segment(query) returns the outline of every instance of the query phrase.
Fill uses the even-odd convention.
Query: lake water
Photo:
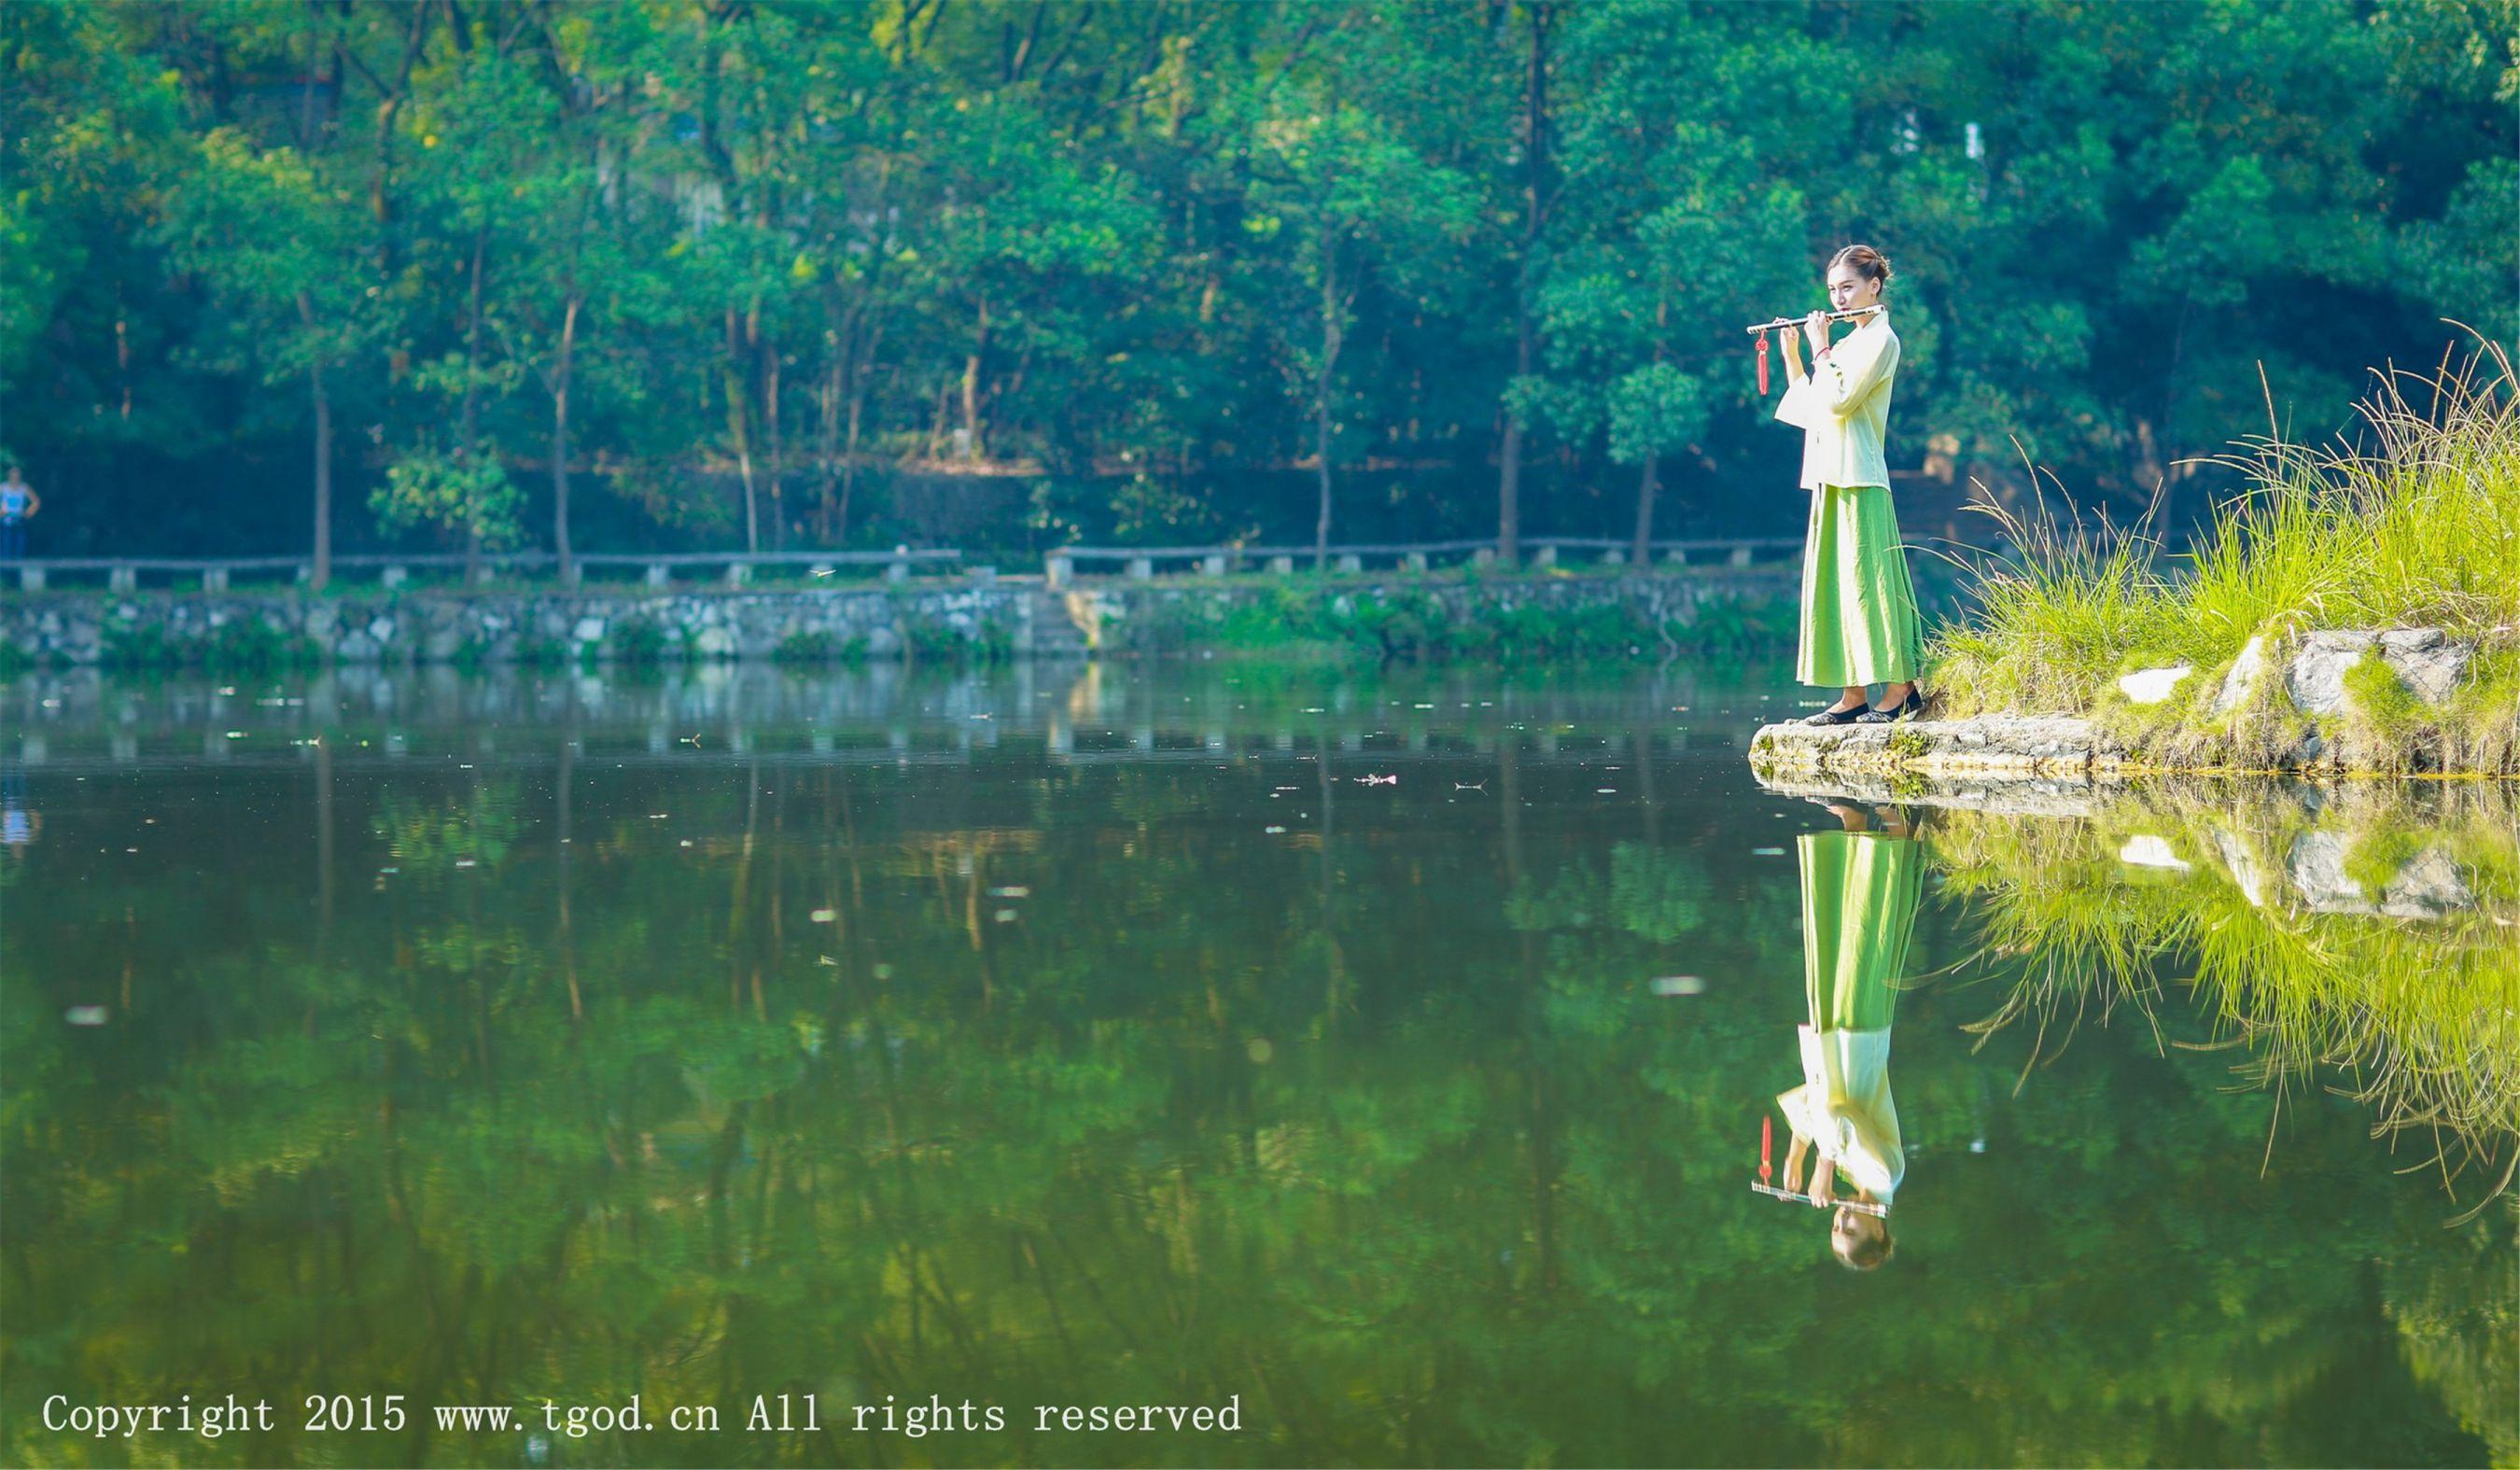
[[[925,675],[718,669],[636,677],[364,675],[223,684],[30,676],[0,688],[0,1460],[98,1464],[2520,1463],[2520,1301],[2509,1176],[2520,1067],[2520,824],[2502,788],[2165,788],[2099,803],[2077,791],[1769,791],[1742,761],[1754,726],[1801,708],[1780,668],[1551,679],[1205,663]],[[1813,1022],[1859,1116],[1844,1147],[1896,1176],[1878,1265],[1841,1265],[1829,1212],[1757,1193],[1764,1125],[1780,1173]],[[173,1413],[234,1397],[272,1423],[208,1438]],[[135,1439],[95,1437],[100,1405],[169,1407]],[[506,1431],[436,1421],[461,1405],[518,1409]],[[1153,1430],[1062,1411],[1153,1407]]]

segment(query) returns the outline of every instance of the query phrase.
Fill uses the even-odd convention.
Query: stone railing
[[[563,576],[552,553],[496,553],[469,558],[461,555],[355,555],[331,558],[335,583],[352,580],[343,573],[372,573],[376,585],[391,591],[409,584],[415,572],[453,573],[456,581],[482,585],[504,578],[550,575],[566,587],[581,584],[589,575],[635,570],[644,586],[662,589],[691,581],[687,573],[704,568],[705,579],[731,587],[748,586],[757,571],[791,571],[814,577],[833,576],[844,567],[880,567],[885,581],[906,581],[917,567],[961,567],[960,550],[911,549],[903,545],[888,552],[697,553],[582,554],[572,557]],[[88,557],[29,559],[9,563],[21,591],[43,592],[65,578],[83,582],[100,576],[109,591],[137,591],[145,574],[154,584],[175,586],[195,581],[202,592],[221,592],[255,583],[307,584],[313,579],[313,561],[303,557]],[[990,567],[966,568],[975,580],[990,580]]]
[[[464,586],[549,579],[563,588],[599,581],[661,589],[712,585],[742,589],[765,577],[828,578],[849,569],[879,568],[882,580],[900,584],[916,574],[953,574],[983,587],[998,580],[994,566],[967,564],[961,550],[896,547],[889,551],[748,553],[596,553],[573,556],[564,570],[551,552],[464,555],[353,555],[331,558],[332,584],[400,589],[424,574]],[[1310,562],[1346,575],[1376,569],[1428,570],[1438,565],[1491,566],[1498,560],[1492,540],[1328,546],[1064,547],[1044,554],[1045,581],[1053,590],[1068,586],[1099,563],[1131,580],[1152,580],[1161,571],[1212,577],[1246,571],[1288,575]],[[112,592],[190,585],[211,594],[248,586],[311,584],[314,570],[311,557],[286,556],[250,557],[64,557],[21,560],[4,565],[19,591],[38,594],[58,587],[100,585]],[[1651,553],[1666,566],[1722,564],[1744,567],[1800,549],[1799,539],[1738,538],[1651,542]],[[1626,566],[1633,544],[1609,538],[1539,538],[1523,542],[1532,569],[1554,568],[1565,555],[1587,554],[1600,567]]]
[[[1194,574],[1213,577],[1259,570],[1285,576],[1308,561],[1341,573],[1358,574],[1373,567],[1425,571],[1440,563],[1491,566],[1498,560],[1493,539],[1439,542],[1313,546],[1226,546],[1152,548],[1065,547],[1045,554],[1046,581],[1053,589],[1072,583],[1085,565],[1119,563],[1131,580],[1152,580],[1159,567],[1179,566]],[[1760,554],[1800,550],[1801,539],[1740,538],[1661,541],[1648,544],[1666,565],[1709,564],[1751,565]],[[1634,544],[1627,540],[1604,538],[1535,538],[1522,543],[1529,551],[1528,565],[1543,569],[1558,565],[1562,552],[1589,552],[1599,565],[1616,567],[1628,564]]]

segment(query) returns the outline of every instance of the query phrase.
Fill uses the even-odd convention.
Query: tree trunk
[[[758,329],[758,304],[752,314],[752,331],[757,339],[757,356],[761,366],[762,406],[765,427],[768,489],[773,550],[784,551],[787,531],[783,490],[784,459],[780,411],[780,361],[775,338],[760,335]]]
[[[983,441],[980,427],[981,396],[980,386],[991,336],[991,325],[987,300],[984,296],[979,302],[974,343],[967,359],[961,389],[963,423],[967,436],[966,459],[983,458]]]
[[[1332,510],[1333,478],[1331,468],[1331,404],[1336,360],[1343,344],[1344,327],[1336,278],[1336,234],[1326,229],[1323,243],[1322,302],[1323,356],[1317,379],[1315,408],[1317,472],[1319,497],[1316,535],[1316,571],[1325,569]]]
[[[832,546],[836,488],[839,478],[838,426],[845,364],[853,346],[849,340],[851,324],[840,309],[837,290],[827,285],[824,294],[825,329],[824,335],[825,356],[823,380],[818,389],[816,535],[821,545]]]
[[[747,554],[759,553],[758,498],[750,441],[750,405],[744,378],[742,342],[737,308],[729,305],[725,314],[727,356],[724,375],[730,431],[736,449],[744,501]]]
[[[1649,565],[1651,536],[1656,495],[1658,490],[1658,456],[1648,452],[1645,458],[1639,487],[1637,512],[1631,559],[1634,566],[1642,570]]]
[[[554,510],[554,545],[561,584],[565,587],[573,584],[573,565],[569,527],[569,399],[571,387],[574,338],[581,303],[580,293],[573,286],[565,303],[556,370],[552,444]]]
[[[1516,378],[1526,378],[1534,371],[1538,358],[1537,325],[1533,308],[1531,271],[1544,221],[1547,148],[1546,35],[1551,7],[1537,0],[1530,6],[1530,34],[1524,113],[1525,221],[1522,255],[1516,290]],[[1498,558],[1508,566],[1518,561],[1520,478],[1523,431],[1518,416],[1508,408],[1500,454]]]
[[[467,374],[461,419],[459,460],[468,477],[464,508],[466,524],[465,572],[468,586],[477,578],[482,546],[477,501],[471,487],[471,476],[477,471],[479,375],[487,228],[476,230],[471,265],[471,280],[467,336]]]
[[[309,364],[309,384],[315,421],[313,472],[314,476],[313,540],[310,590],[321,593],[329,584],[332,553],[331,520],[333,440],[331,410],[322,355],[318,353]],[[300,290],[295,298],[301,322],[311,332],[317,326],[309,293]]]

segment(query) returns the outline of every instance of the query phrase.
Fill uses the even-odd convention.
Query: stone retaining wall
[[[886,658],[981,645],[1019,657],[1079,656],[1177,645],[1180,631],[1238,602],[1288,595],[1285,582],[1116,583],[1053,592],[1032,578],[804,591],[691,590],[580,592],[411,590],[328,594],[63,591],[0,596],[0,650],[22,661],[70,664],[179,661],[283,652],[338,662],[502,663],[539,659],[751,659],[781,656]],[[1535,575],[1471,579],[1393,575],[1308,584],[1296,595],[1325,598],[1342,614],[1368,600],[1424,595],[1443,618],[1463,619],[1503,604],[1556,608],[1623,604],[1649,625],[1690,621],[1708,601],[1788,597],[1793,570],[1709,568],[1623,575]]]

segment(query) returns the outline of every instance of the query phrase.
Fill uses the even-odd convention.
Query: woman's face
[[[1841,264],[1831,267],[1826,280],[1826,287],[1834,311],[1846,311],[1875,304],[1879,295],[1879,283],[1863,277],[1850,265]]]

